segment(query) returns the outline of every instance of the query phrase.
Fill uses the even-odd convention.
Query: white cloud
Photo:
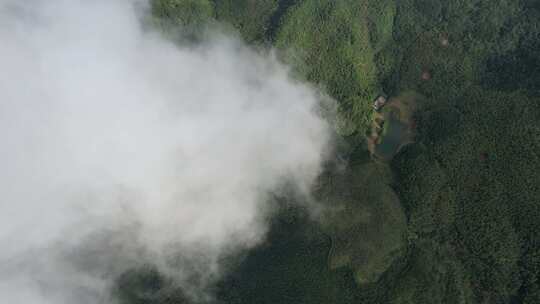
[[[291,79],[286,68],[270,55],[258,54],[233,39],[218,35],[198,46],[178,47],[156,34],[142,31],[132,1],[36,0],[26,1],[0,0],[0,234],[0,295],[6,303],[96,303],[96,297],[103,297],[108,278],[147,258],[163,267],[171,248],[206,253],[208,263],[201,265],[205,273],[216,271],[212,261],[232,248],[246,249],[260,242],[266,228],[263,218],[271,207],[266,204],[266,197],[286,180],[305,192],[318,173],[329,135],[327,124],[315,113],[320,99],[314,90]]]

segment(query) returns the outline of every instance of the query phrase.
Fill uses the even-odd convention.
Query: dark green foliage
[[[353,303],[358,301],[359,292],[356,287],[351,271],[344,269],[332,272],[327,265],[327,256],[331,245],[329,237],[322,232],[318,223],[312,222],[304,211],[298,208],[284,208],[273,222],[267,241],[264,245],[250,252],[233,273],[218,286],[218,297],[225,303],[262,303],[311,303]]]
[[[525,32],[523,18],[525,10],[519,1],[507,0],[488,1],[484,0],[464,1],[437,1],[406,0],[399,1],[394,30],[394,35],[397,40],[396,51],[402,59],[399,76],[392,85],[397,89],[413,89],[437,101],[452,101],[465,92],[470,85],[482,78],[487,60],[493,56],[503,56],[516,50]],[[431,73],[431,79],[427,81],[420,78],[423,72]]]
[[[537,171],[540,166],[540,112],[539,101],[522,94],[508,94],[472,89],[453,104],[455,118],[450,119],[456,122],[447,124],[448,130],[440,127],[438,117],[443,116],[446,109],[441,108],[425,117],[423,133],[438,132],[427,137],[426,148],[405,151],[395,163],[402,180],[399,184],[400,194],[408,211],[411,228],[423,238],[438,239],[441,244],[450,244],[456,251],[463,264],[469,272],[477,298],[490,301],[501,300],[505,301],[518,294],[520,286],[531,284],[519,274],[527,269],[519,266],[526,248],[538,248],[540,225],[540,177]]]
[[[173,286],[171,281],[158,272],[153,266],[145,266],[137,269],[130,270],[124,273],[118,278],[114,287],[113,294],[116,300],[121,304],[174,304],[188,303],[183,293],[180,289]]]
[[[403,178],[399,184],[400,196],[404,207],[407,211],[409,219],[409,229],[422,236],[427,236],[431,235],[435,232],[446,233],[451,229],[454,223],[457,210],[455,203],[456,199],[454,191],[450,188],[447,174],[435,160],[419,150],[419,146],[407,147],[399,156],[397,161],[399,168],[404,171]],[[425,189],[432,189],[429,193],[425,193]]]
[[[467,272],[453,253],[451,248],[441,246],[433,242],[427,241],[421,241],[413,248],[406,267],[399,275],[399,282],[386,291],[384,303],[406,304],[429,303],[437,304],[472,303],[472,287]]]
[[[212,16],[213,12],[213,8],[211,2],[207,0],[153,0],[152,5],[152,15],[174,25],[189,26],[187,25],[198,26],[209,19],[208,18]]]
[[[215,10],[217,19],[231,24],[238,29],[244,38],[249,42],[256,42],[264,41],[271,25],[271,19],[278,8],[279,2],[278,0],[212,0],[215,5]]]
[[[153,23],[160,28],[166,34],[175,40],[187,40],[194,41],[198,39],[202,33],[206,25],[213,15],[213,6],[210,0],[151,0],[151,7],[153,18]]]
[[[332,248],[329,254],[328,264],[331,269],[346,267],[353,270],[357,282],[363,284],[376,282],[380,277],[403,252],[406,245],[406,226],[405,215],[400,205],[398,198],[390,186],[392,182],[392,175],[388,166],[370,161],[369,156],[352,154],[346,169],[336,168],[321,177],[318,194],[318,198],[325,202],[325,211],[322,222],[324,231],[328,233],[332,240]]]
[[[540,89],[538,84],[540,83],[540,8],[537,1],[535,6],[533,1],[527,1],[519,20],[512,29],[519,37],[517,48],[504,54],[492,54],[486,61],[485,72],[482,76],[482,81],[483,85],[490,88],[499,90],[503,89],[509,91],[519,89],[524,89],[533,94],[540,97]]]

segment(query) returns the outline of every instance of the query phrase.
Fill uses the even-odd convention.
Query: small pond
[[[385,130],[381,137],[381,143],[375,147],[375,151],[376,155],[384,159],[389,160],[397,153],[401,146],[407,142],[409,137],[408,126],[396,118],[392,112],[387,115],[385,123]]]

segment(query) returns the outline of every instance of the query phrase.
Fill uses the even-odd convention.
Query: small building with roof
[[[380,111],[385,104],[386,104],[387,100],[387,99],[384,95],[380,95],[374,100],[373,107],[375,111]]]

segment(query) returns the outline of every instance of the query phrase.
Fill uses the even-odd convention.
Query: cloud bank
[[[287,69],[271,56],[258,54],[233,39],[218,35],[196,46],[177,46],[150,31],[143,31],[135,2],[126,0],[0,0],[0,249],[0,295],[2,302],[18,304],[108,303],[107,291],[113,278],[127,269],[145,263],[152,263],[182,282],[187,274],[168,263],[180,250],[187,260],[204,262],[189,264],[190,270],[211,279],[220,273],[218,261],[221,256],[252,247],[263,239],[266,227],[264,219],[272,209],[266,198],[286,182],[305,195],[318,174],[329,139],[329,127],[317,113],[320,97],[316,91],[291,79]]]

